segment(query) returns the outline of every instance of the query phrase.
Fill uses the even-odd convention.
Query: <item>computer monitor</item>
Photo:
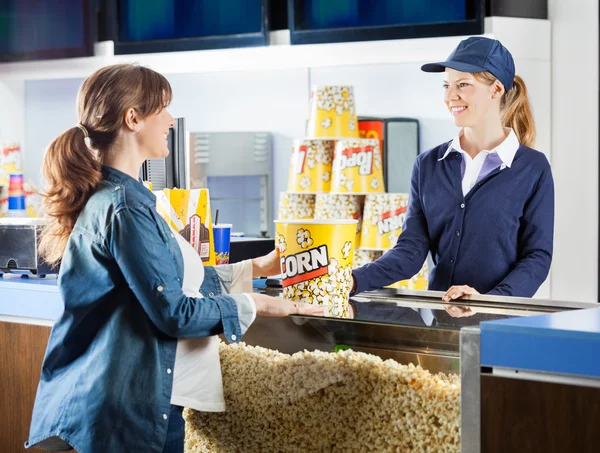
[[[170,131],[168,138],[169,155],[165,158],[150,159],[144,162],[141,169],[140,178],[144,181],[152,182],[152,190],[174,189],[173,188],[188,189],[187,164],[187,138],[184,118],[176,118],[174,127]]]

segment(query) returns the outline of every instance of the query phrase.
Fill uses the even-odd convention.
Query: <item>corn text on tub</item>
[[[354,243],[356,235],[356,220],[328,220],[286,221],[276,220],[276,245],[280,252],[280,257],[283,293],[286,299],[324,306],[325,317],[349,317],[348,298],[352,284],[352,263],[354,252]]]
[[[459,451],[459,410],[460,382],[457,376],[434,375],[418,366],[400,364],[392,360],[384,361],[373,355],[348,350],[337,353],[303,352],[289,355],[265,348],[248,346],[243,343],[226,345],[222,342],[220,349],[225,397],[227,408],[225,413],[203,413],[185,409],[186,430],[185,453],[303,452],[310,453],[341,452],[425,452],[438,453]]]

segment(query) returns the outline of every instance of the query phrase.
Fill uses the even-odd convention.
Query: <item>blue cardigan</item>
[[[549,163],[542,153],[521,145],[510,167],[496,169],[473,187],[467,195],[463,196],[461,182],[461,154],[453,151],[444,160],[439,161],[450,145],[450,141],[418,156],[412,171],[410,200],[403,231],[395,247],[376,261],[354,271],[356,293],[377,289],[397,281],[409,278],[419,271],[430,250],[435,266],[431,272],[429,289],[444,291],[453,285],[469,285],[482,293],[511,296],[531,297],[548,276],[553,251],[554,203],[554,185]]]

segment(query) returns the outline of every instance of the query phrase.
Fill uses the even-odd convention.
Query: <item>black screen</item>
[[[368,0],[301,0],[300,4],[302,21],[296,24],[298,29],[309,30],[318,30],[344,28],[427,24],[464,21],[470,19],[467,0],[379,0],[375,2]]]
[[[130,0],[121,0],[119,4],[119,39],[124,42],[131,41],[144,41],[216,36],[227,36],[252,33],[260,33],[263,28],[262,0]]]
[[[0,59],[5,61],[16,60],[71,57],[91,55],[93,45],[90,30],[92,26],[90,18],[90,0],[0,0]]]

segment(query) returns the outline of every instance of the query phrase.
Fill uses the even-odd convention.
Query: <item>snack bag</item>
[[[214,266],[216,263],[209,193],[208,189],[165,189],[161,191],[154,191],[157,198],[157,211],[173,229],[179,232],[194,248],[200,256],[205,265]]]

